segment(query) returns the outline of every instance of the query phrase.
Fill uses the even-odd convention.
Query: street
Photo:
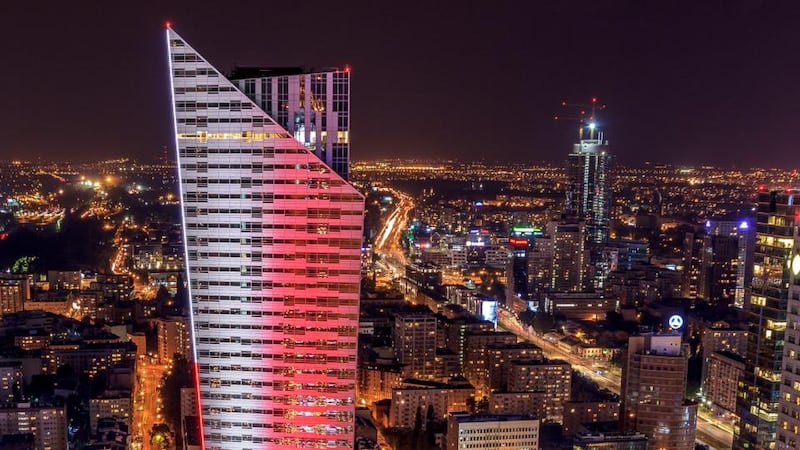
[[[162,422],[160,414],[158,410],[161,402],[159,390],[167,367],[162,364],[153,363],[148,356],[140,357],[137,372],[136,391],[134,395],[134,408],[131,433],[133,443],[132,448],[145,450],[156,449],[150,445],[150,431],[155,424]]]

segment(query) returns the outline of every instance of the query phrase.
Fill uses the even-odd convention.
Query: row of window
[[[207,85],[203,84],[198,84],[198,85],[183,87],[175,87],[174,91],[176,95],[180,95],[194,93],[198,93],[217,94],[221,92],[236,92],[236,89],[234,87],[226,85],[217,85],[211,84]]]
[[[325,189],[332,187],[341,187],[346,183],[342,180],[334,178],[286,179],[274,179],[270,178],[264,179],[238,178],[226,179],[199,177],[197,178],[189,178],[181,180],[183,184],[195,184],[199,187],[207,187],[211,184],[247,184],[249,187],[267,185],[306,185],[310,188]]]
[[[175,78],[185,78],[201,76],[218,77],[219,75],[214,69],[201,67],[196,69],[189,69],[177,68],[173,70],[173,74]]]
[[[309,368],[275,367],[271,366],[265,367],[259,367],[236,365],[214,365],[206,363],[199,363],[198,370],[200,374],[216,373],[221,371],[244,372],[267,373],[272,373],[284,376],[292,377],[296,375],[312,375],[316,377],[326,377],[347,380],[355,379],[356,375],[355,370],[350,369],[328,368]],[[240,384],[261,386],[260,382],[243,379]],[[239,384],[236,380],[233,384]]]
[[[247,102],[244,103],[239,101],[221,102],[199,102],[191,100],[186,101],[175,101],[176,111],[193,111],[198,109],[202,110],[212,108],[210,109],[228,110],[236,112],[243,110],[249,110],[253,109],[254,105]],[[259,116],[258,117],[263,118],[263,116]]]
[[[204,128],[208,127],[208,124],[228,124],[235,123],[233,124],[243,123],[252,124],[253,127],[263,127],[265,123],[272,124],[260,116],[248,117],[218,118],[214,117],[199,116],[195,118],[178,118],[177,121],[179,124],[183,124],[187,126],[195,126],[200,128]]]
[[[352,448],[352,444],[351,440],[330,440],[302,438],[272,438],[254,437],[250,435],[222,435],[219,433],[211,433],[206,438],[206,447],[210,450],[225,450],[227,447],[211,445],[214,442],[252,442],[255,444],[263,444],[277,446],[284,448],[303,448],[320,449],[343,448]]]
[[[270,147],[256,148],[211,148],[204,146],[197,147],[195,146],[188,146],[180,150],[180,157],[204,157],[210,154],[242,154],[268,157],[277,154],[308,154],[307,150],[299,148],[279,149]]]
[[[276,253],[276,254],[256,252],[199,252],[196,250],[189,250],[189,260],[213,258],[250,258],[259,260],[264,259],[297,260],[297,259],[304,260],[309,263],[337,263],[344,260],[356,261],[360,259],[360,255],[342,255],[338,253]]]
[[[270,215],[282,215],[288,217],[306,217],[312,219],[339,219],[343,216],[360,216],[364,213],[360,210],[344,210],[337,208],[318,208],[296,209],[262,209],[261,207],[247,208],[207,208],[187,207],[186,212],[187,216],[192,217],[221,214],[227,215],[232,214],[245,214]]]
[[[357,336],[357,327],[346,326],[330,327],[313,327],[309,326],[299,327],[289,325],[251,324],[244,323],[240,324],[214,323],[199,321],[195,323],[199,330],[210,329],[240,329],[269,331],[295,335],[302,335],[306,332],[313,333],[317,333],[326,332],[335,333],[339,336]]]
[[[315,341],[299,341],[291,339],[275,340],[263,339],[250,339],[233,337],[231,338],[198,338],[197,342],[201,344],[227,344],[234,343],[244,345],[281,345],[288,349],[297,348],[313,348],[318,350],[356,349],[356,342],[342,342],[321,340]]]
[[[278,353],[274,354],[257,352],[245,351],[238,352],[234,351],[212,351],[199,349],[197,355],[201,358],[219,359],[242,358],[248,358],[254,360],[265,360],[282,361],[286,363],[311,364],[341,363],[343,364],[355,362],[356,355],[335,356],[320,354],[310,354]]]
[[[244,222],[240,224],[233,224],[205,223],[201,224],[191,223],[187,224],[187,229],[194,230],[234,229],[237,229],[244,233],[258,233],[264,230],[287,230],[325,235],[330,232],[353,231],[357,231],[361,230],[362,225],[338,225],[316,224],[266,224],[258,223]],[[303,216],[294,216],[298,218]]]
[[[357,305],[358,300],[354,298],[326,297],[296,297],[292,296],[280,297],[256,296],[240,296],[218,295],[194,295],[193,297],[199,302],[237,301],[243,303],[249,303],[256,304],[272,302],[276,302],[281,303],[285,306],[306,305],[324,307],[353,306]]]
[[[206,308],[195,308],[193,312],[197,314],[228,315],[238,315],[252,317],[280,317],[286,319],[292,319],[303,320],[311,322],[322,322],[332,320],[355,320],[359,317],[355,314],[341,313],[329,311],[311,311],[289,310],[271,311],[249,310],[243,310],[239,308],[214,309]],[[238,336],[233,338],[238,342]]]
[[[237,243],[241,245],[250,245],[254,247],[260,247],[269,245],[284,244],[288,244],[297,246],[314,245],[323,245],[336,248],[345,249],[361,249],[361,239],[329,238],[305,239],[280,239],[268,237],[258,237],[260,236],[237,238],[220,238],[216,237],[200,238],[193,236],[188,236],[188,245],[206,246],[210,243]]]
[[[264,132],[253,132],[249,131],[233,132],[216,132],[198,131],[194,133],[184,133],[178,132],[177,139],[192,139],[199,143],[205,143],[209,140],[239,140],[246,143],[253,142],[258,142],[266,140],[288,139],[292,137],[286,133]]]
[[[271,273],[289,274],[302,277],[315,278],[325,278],[343,275],[360,275],[360,270],[345,270],[331,269],[326,267],[310,268],[267,268],[255,266],[227,267],[202,266],[198,267],[190,267],[190,273],[194,274],[217,273],[237,273],[247,277],[260,277],[264,274]]]
[[[332,410],[318,411],[314,411],[291,409],[286,409],[281,408],[277,409],[274,409],[271,415],[278,417],[291,419],[298,416],[313,417],[319,417],[341,422],[348,422],[352,420],[353,414],[347,411]],[[230,428],[232,426],[241,426],[241,424],[235,425],[229,422],[223,422],[212,420],[212,428]],[[243,412],[235,408],[230,412]],[[230,424],[226,427],[222,423],[227,423]],[[214,422],[217,422],[216,427],[215,426]]]
[[[172,61],[177,63],[178,62],[184,63],[185,62],[203,62],[203,60],[198,54],[189,52],[187,53],[172,53]]]
[[[265,381],[246,379],[240,379],[242,367],[237,365],[238,369],[232,369],[233,366],[213,366],[213,370],[207,370],[200,373],[218,373],[228,371],[233,372],[234,379],[227,381],[227,386],[246,386],[256,388],[257,391],[262,391],[261,387],[273,387],[278,390],[287,391],[307,390],[314,391],[322,391],[323,389],[329,392],[344,392],[353,391],[355,387],[354,383],[328,382],[321,381],[314,383],[300,383],[283,380],[279,381],[265,380]],[[218,399],[222,400],[239,399],[244,399],[267,400],[268,398],[249,392],[237,394],[238,388],[231,393],[215,393],[212,395],[201,397],[205,399]],[[341,377],[337,376],[333,378],[341,379]]]
[[[334,202],[361,202],[362,198],[359,194],[325,193],[280,194],[276,194],[260,192],[222,193],[196,192],[188,191],[184,195],[184,200],[194,202],[206,202],[210,199],[229,199],[261,201],[265,203],[271,203],[275,200],[324,200]]]
[[[311,283],[294,283],[266,280],[242,280],[238,279],[234,281],[206,280],[193,280],[192,285],[193,289],[208,289],[212,287],[239,287],[245,289],[256,290],[285,288],[298,290],[313,289],[326,289],[342,293],[359,293],[359,285],[355,283],[324,282],[318,281]]]
[[[249,163],[223,164],[202,162],[181,164],[181,169],[190,170],[205,171],[209,169],[220,169],[251,170],[263,171],[264,170],[306,170],[319,173],[329,173],[330,171],[326,166],[320,163],[273,164],[265,164],[259,161]]]

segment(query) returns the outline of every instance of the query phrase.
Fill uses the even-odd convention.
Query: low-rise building
[[[405,380],[403,387],[393,388],[389,418],[389,426],[394,427],[413,428],[416,418],[417,412],[421,410],[424,415],[429,407],[433,407],[434,417],[441,420],[446,419],[448,413],[466,411],[469,398],[474,398],[474,387],[466,382],[454,381],[450,383],[442,383],[419,380]]]
[[[708,358],[707,374],[703,384],[706,403],[715,413],[728,419],[733,419],[737,417],[736,408],[737,389],[739,380],[744,376],[745,366],[744,358],[740,355],[724,351],[718,351],[710,354]]]
[[[566,435],[574,434],[582,430],[584,425],[608,422],[618,423],[619,419],[619,415],[620,405],[619,401],[569,401],[564,404],[564,413],[563,430]]]
[[[402,386],[404,378],[403,374],[402,367],[394,364],[361,364],[358,369],[357,398],[359,406],[370,406],[376,402],[383,400],[391,399],[393,389]]]
[[[474,415],[463,413],[458,413],[449,415],[447,431],[447,450],[496,449],[539,450],[539,420],[526,415]]]
[[[7,406],[12,405],[21,400],[23,369],[21,361],[0,361],[0,406]]]
[[[30,297],[30,283],[28,277],[24,275],[10,274],[0,274],[0,318],[4,315],[18,312],[23,310],[25,302],[29,301]]]
[[[129,426],[132,412],[132,400],[131,391],[119,390],[106,390],[100,396],[90,399],[89,404],[91,433],[96,433],[98,421],[105,418],[113,418],[121,421]]]
[[[571,320],[575,320],[596,321],[605,320],[607,312],[616,310],[616,301],[601,294],[591,293],[587,293],[566,292],[564,293],[550,293],[546,294],[544,302],[544,308],[546,312],[557,315],[563,316]]]
[[[57,407],[43,406],[33,407],[28,403],[20,403],[13,406],[0,409],[0,436],[31,433],[34,437],[34,448],[46,450],[67,450],[68,440],[67,431],[66,406]]]
[[[535,412],[545,410],[545,405],[546,393],[542,392],[494,392],[489,395],[489,407],[488,412],[492,414],[535,414]]]
[[[581,434],[575,437],[573,446],[573,450],[648,450],[648,439],[643,433],[601,433],[595,434],[587,433]]]
[[[527,359],[511,361],[508,385],[508,392],[545,392],[544,408],[539,415],[544,421],[563,422],[564,404],[570,399],[571,387],[571,365],[563,360],[538,360]]]

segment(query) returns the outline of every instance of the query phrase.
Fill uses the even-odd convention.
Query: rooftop
[[[480,414],[478,415],[466,413],[454,413],[450,416],[459,423],[472,422],[502,422],[526,420],[539,420],[530,415],[506,414],[501,415],[499,414]]]
[[[322,73],[349,71],[347,68],[343,69],[335,67],[318,68],[302,67],[270,67],[248,66],[235,66],[227,77],[232,80],[241,79],[269,77],[282,76]]]

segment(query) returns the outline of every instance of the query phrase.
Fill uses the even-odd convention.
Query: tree
[[[481,413],[487,413],[489,409],[490,404],[488,396],[484,396],[477,402],[476,407],[476,412],[480,414]]]
[[[421,444],[418,448],[426,447],[429,448],[435,444],[435,432],[437,419],[435,413],[433,405],[428,405],[426,416],[425,432],[423,436],[423,442],[419,443]]]
[[[35,269],[38,257],[34,256],[22,256],[17,259],[13,264],[11,268],[11,272],[18,274],[30,273]]]
[[[540,312],[535,315],[532,325],[537,332],[542,333],[552,331],[555,327],[555,320],[553,316],[546,313]]]
[[[472,396],[467,398],[466,403],[468,410],[471,414],[475,414],[477,410],[476,407],[477,409],[476,399]]]
[[[173,358],[173,365],[170,374],[165,377],[163,385],[160,392],[162,400],[162,411],[164,416],[165,424],[169,426],[174,430],[180,430],[181,416],[181,401],[180,394],[181,388],[192,387],[194,378],[191,365],[181,354],[175,354]],[[176,433],[176,446],[182,447],[182,437],[180,433]]]
[[[167,424],[161,423],[159,424],[155,424],[151,430],[150,435],[151,439],[150,441],[152,445],[165,450],[171,447],[169,438],[170,434],[170,428]]]
[[[158,290],[156,294],[155,299],[158,303],[160,305],[165,304],[171,297],[167,289],[164,285],[161,285]]]
[[[415,417],[414,426],[413,431],[414,429],[415,435],[422,429],[423,418],[422,414],[422,407],[418,406]]]

